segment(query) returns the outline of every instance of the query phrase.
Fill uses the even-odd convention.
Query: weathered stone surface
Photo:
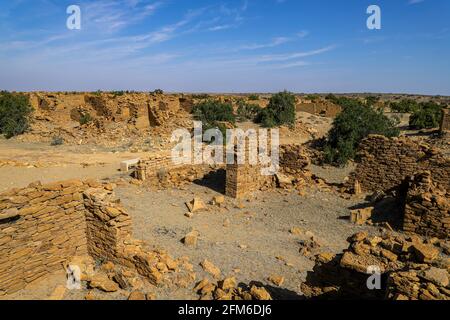
[[[217,278],[220,276],[221,272],[222,271],[211,262],[206,259],[200,263],[200,264],[203,269],[204,270],[212,275],[216,278]]]

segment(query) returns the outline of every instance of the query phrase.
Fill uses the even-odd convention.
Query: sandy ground
[[[308,189],[306,196],[301,196],[294,192],[274,192],[259,193],[249,202],[243,202],[244,208],[237,208],[236,200],[227,198],[224,209],[208,204],[208,211],[196,213],[192,219],[184,216],[187,211],[185,203],[197,195],[207,204],[217,192],[204,186],[192,185],[185,190],[149,191],[132,186],[121,187],[115,191],[133,218],[134,237],[143,239],[156,248],[167,250],[174,257],[189,256],[199,280],[208,277],[198,264],[206,258],[221,269],[223,277],[235,276],[239,282],[248,283],[255,281],[266,285],[275,297],[286,299],[301,299],[300,285],[314,265],[314,261],[299,254],[301,236],[294,235],[289,232],[292,227],[299,227],[305,231],[310,231],[317,237],[321,246],[318,252],[340,252],[348,246],[346,238],[358,231],[375,228],[356,226],[348,222],[349,208],[361,200],[344,200],[335,194],[314,189]],[[186,234],[195,229],[201,234],[196,248],[185,246],[181,241]],[[279,289],[267,281],[270,275],[279,275],[285,277],[285,282]],[[186,298],[197,298],[192,292],[179,289],[175,297]],[[157,294],[161,299],[174,299],[174,292],[161,290]]]

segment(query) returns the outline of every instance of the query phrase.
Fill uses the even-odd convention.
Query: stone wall
[[[359,148],[358,160],[358,164],[354,172],[352,173],[348,182],[349,187],[354,185],[355,180],[358,180],[363,190],[368,192],[380,190],[385,191],[397,188],[408,176],[412,176],[417,172],[425,170],[430,170],[433,181],[445,189],[450,191],[450,159],[444,156],[439,149],[436,149],[424,144],[417,143],[406,137],[394,138],[388,138],[378,135],[371,135],[362,141]]]
[[[242,164],[244,165],[234,164],[230,164],[226,166],[226,195],[233,198],[243,198],[249,195],[253,192],[261,189],[262,188],[268,188],[272,186],[274,182],[273,176],[266,176],[261,174],[261,167],[258,165]]]
[[[87,254],[87,245],[85,211],[82,192],[86,185],[78,181],[68,181],[66,182],[42,185],[38,183],[32,184],[23,189],[15,189],[0,195],[0,294],[6,294],[20,290],[32,281],[37,280],[62,267],[63,263],[73,256]]]
[[[450,109],[449,107],[445,109],[443,109],[442,114],[442,119],[440,128],[441,132],[449,132],[450,130]]]
[[[428,171],[416,175],[411,182],[406,196],[404,213],[403,230],[410,232],[433,237],[446,239],[450,234],[450,206],[448,200],[450,197],[446,190],[440,190],[433,184],[430,172]]]
[[[112,184],[102,184],[92,180],[80,181],[74,180],[43,185],[36,183],[30,184],[27,188],[11,190],[0,195],[0,295],[10,294],[22,289],[30,283],[43,278],[66,265],[76,256],[83,256],[88,254],[99,261],[110,261],[136,269],[141,275],[147,277],[152,283],[158,284],[163,275],[155,268],[155,264],[170,259],[164,255],[149,251],[143,242],[132,238],[131,219],[114,196]]]

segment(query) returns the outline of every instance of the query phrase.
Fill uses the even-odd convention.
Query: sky
[[[0,89],[15,91],[70,91],[125,90],[149,91],[159,88],[167,92],[274,92],[285,90],[300,93],[325,92],[363,92],[431,94],[450,95],[450,0],[282,0],[93,0],[0,0]],[[366,23],[370,15],[366,9],[371,5],[378,5],[381,10],[381,30],[369,30]],[[79,6],[81,13],[81,30],[69,30],[66,23],[70,16],[66,9],[71,5]]]

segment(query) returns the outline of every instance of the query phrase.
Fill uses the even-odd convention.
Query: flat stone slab
[[[134,167],[139,163],[140,159],[138,158],[136,159],[126,160],[121,162],[120,165],[120,170],[123,172],[128,172],[131,167]]]

